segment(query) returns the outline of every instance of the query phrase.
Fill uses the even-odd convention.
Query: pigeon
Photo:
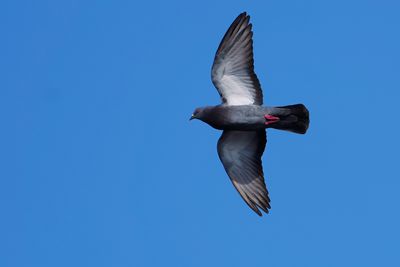
[[[254,71],[252,28],[250,21],[250,16],[244,11],[233,22],[225,34],[216,52],[211,72],[212,81],[220,96],[222,104],[215,106],[196,107],[190,119],[198,119],[223,132],[217,143],[217,152],[225,170],[235,188],[249,207],[260,216],[262,216],[260,209],[266,213],[271,209],[269,194],[266,187],[261,159],[267,143],[266,134],[266,129],[271,128],[302,134],[306,133],[309,125],[309,112],[303,104],[299,104],[275,107],[263,106],[263,95],[260,83]]]

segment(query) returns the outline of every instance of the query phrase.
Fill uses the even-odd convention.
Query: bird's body
[[[218,155],[227,173],[238,192],[251,209],[261,216],[260,209],[267,213],[271,207],[268,192],[265,184],[261,158],[266,145],[266,128],[272,128],[304,134],[308,130],[309,120],[309,113],[305,106],[301,104],[277,107],[263,106],[263,95],[259,81],[254,71],[253,61],[253,53],[252,26],[246,13],[241,13],[229,28],[222,40],[217,50],[211,72],[212,80],[220,95],[222,103],[221,105],[197,108],[194,112],[191,119],[198,119],[223,132],[217,144]]]
[[[235,106],[222,104],[222,105],[202,107],[203,115],[198,118],[216,129],[221,130],[229,130],[252,131],[262,130],[268,128],[272,128],[281,129],[285,123],[291,123],[296,122],[300,125],[302,122],[301,117],[296,116],[291,111],[293,110],[286,107],[272,107],[256,105],[237,105]],[[267,114],[279,118],[278,122],[270,124],[266,124],[266,120],[265,115]],[[299,108],[302,112],[306,112],[308,115],[306,108],[300,104],[294,105]],[[308,124],[303,126],[301,131],[306,132]]]
[[[254,105],[239,105],[235,106],[225,105],[218,105],[216,106],[209,106],[204,108],[204,115],[200,119],[208,124],[214,128],[220,130],[242,130],[251,131],[258,130],[266,128],[264,115],[269,113],[265,113],[264,111],[270,109],[262,106]]]

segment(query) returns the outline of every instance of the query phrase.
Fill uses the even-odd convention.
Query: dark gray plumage
[[[221,105],[198,108],[194,111],[191,119],[198,119],[203,121],[215,128],[223,131],[217,146],[218,154],[225,169],[233,184],[248,206],[261,216],[260,209],[267,213],[270,208],[270,201],[264,178],[261,158],[266,145],[266,128],[272,128],[304,134],[308,130],[309,120],[309,113],[305,106],[300,104],[278,107],[263,107],[263,96],[260,84],[254,70],[252,31],[252,25],[248,23],[250,18],[246,13],[242,13],[234,21],[224,36],[217,50],[212,68],[212,81],[219,93],[222,101]]]

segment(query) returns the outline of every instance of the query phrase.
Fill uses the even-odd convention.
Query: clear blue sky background
[[[400,1],[271,1],[144,1],[6,1],[0,3],[0,128],[0,266],[306,266],[400,266],[399,164],[400,38]],[[210,69],[216,48],[231,22],[242,10],[250,13],[254,27],[255,68],[264,90],[265,104],[274,105],[305,103],[311,112],[311,127],[305,136],[271,130],[268,134],[269,142],[263,158],[266,178],[272,201],[271,214],[260,218],[246,206],[230,183],[217,156],[216,143],[221,133],[197,121],[189,123],[188,119],[195,107],[219,102],[219,97],[210,80]]]

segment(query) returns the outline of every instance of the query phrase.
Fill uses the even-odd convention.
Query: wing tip
[[[232,182],[235,188],[244,201],[250,209],[251,209],[257,214],[261,217],[262,217],[262,213],[261,213],[260,209],[267,214],[269,213],[269,209],[271,209],[270,200],[269,195],[267,190],[264,191],[266,192],[259,195],[252,194],[248,192],[242,188],[241,188],[235,180],[231,179]],[[264,183],[264,187],[265,189],[265,185]]]
[[[238,190],[239,194],[240,194],[247,205],[257,214],[258,214],[261,218],[263,214],[261,213],[260,208],[265,214],[269,214],[269,209],[271,209],[270,200],[268,193],[268,191],[265,196],[261,196],[261,198],[255,199],[244,192],[242,192]]]
[[[250,15],[248,15],[247,11],[245,11],[241,12],[238,16],[239,17],[246,17],[250,18]]]
[[[261,211],[260,212],[260,208],[265,214],[269,214],[269,209],[271,209],[271,208],[269,204],[270,203],[266,203],[269,205],[261,206],[256,204],[252,204],[254,205],[254,207],[251,205],[247,203],[250,208],[259,216],[262,217],[263,215]]]
[[[265,202],[267,203],[262,203],[262,205],[259,205],[255,204],[257,210],[253,210],[261,217],[262,217],[262,214],[259,209],[261,209],[265,214],[269,214],[269,209],[271,209],[271,207],[269,203],[270,202]]]
[[[244,11],[245,12],[240,13],[231,25],[232,28],[232,26],[237,27],[238,25],[242,25],[244,24],[248,25],[250,20],[250,15],[246,14],[248,13]]]

